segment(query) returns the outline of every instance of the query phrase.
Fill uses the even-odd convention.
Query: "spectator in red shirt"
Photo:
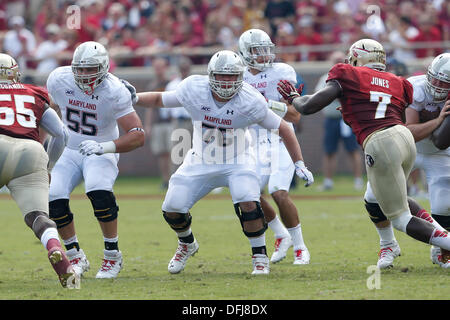
[[[429,15],[422,15],[419,20],[418,27],[419,33],[416,37],[411,40],[414,42],[438,42],[442,41],[442,36],[441,32],[437,26],[435,25],[433,21]],[[441,47],[436,47],[432,48],[427,48],[419,49],[415,50],[417,58],[423,58],[427,57],[436,56],[443,52]]]
[[[297,37],[295,41],[295,45],[319,45],[324,43],[320,34],[314,30],[314,22],[311,16],[305,15],[298,20],[297,26],[299,31]],[[312,61],[321,59],[321,52],[314,52],[308,51],[310,52],[301,52],[299,59],[302,61]]]

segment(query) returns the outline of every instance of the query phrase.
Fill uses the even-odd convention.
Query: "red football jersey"
[[[49,97],[47,91],[44,89],[33,85],[17,83],[13,84],[3,84],[0,84],[0,133],[11,137],[20,138],[32,139],[39,142],[39,124],[45,109],[45,104],[49,104]]]
[[[403,78],[388,72],[379,71],[366,67],[355,67],[348,64],[337,64],[329,71],[327,81],[333,80],[337,80],[342,88],[343,94],[340,98],[343,120],[351,127],[357,138],[359,144],[362,145],[366,137],[376,130],[395,125],[400,124],[404,125],[402,118],[405,108],[412,103],[413,93],[413,88],[410,82]]]

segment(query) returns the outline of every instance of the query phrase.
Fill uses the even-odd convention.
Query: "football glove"
[[[286,80],[281,80],[278,82],[277,89],[278,91],[286,101],[290,104],[292,104],[292,102],[295,98],[300,97],[301,94],[303,90],[304,84],[300,84],[298,88],[296,90],[293,84]]]
[[[130,93],[131,94],[132,104],[134,105],[138,102],[139,98],[137,95],[137,93],[136,88],[127,81],[123,79],[120,79],[120,80],[124,85]]]
[[[314,178],[312,173],[308,170],[303,161],[299,160],[300,161],[295,162],[295,168],[297,176],[302,179],[306,181],[305,186],[306,188],[314,182]]]
[[[115,143],[112,141],[105,142],[101,143],[91,140],[85,140],[80,143],[78,147],[79,147],[79,151],[81,154],[89,156],[93,154],[100,155],[104,154],[105,153],[114,153],[115,151]]]

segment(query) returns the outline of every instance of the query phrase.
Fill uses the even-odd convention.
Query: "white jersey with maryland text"
[[[132,105],[130,93],[117,77],[109,73],[91,95],[87,95],[76,85],[70,65],[64,67],[60,67],[51,72],[47,81],[47,88],[50,95],[54,102],[59,106],[62,116],[62,120],[68,129],[69,135],[67,146],[72,149],[78,149],[78,145],[85,140],[93,140],[99,142],[104,142],[114,140],[119,137],[119,130],[116,119],[135,111]]]
[[[417,76],[414,76],[407,79],[413,86],[413,103],[408,107],[412,108],[418,112],[425,110],[432,112],[435,112],[442,109],[445,103],[445,101],[437,103],[433,101],[432,97],[427,93],[426,86],[427,81],[426,79],[426,75],[421,75]],[[450,148],[443,150],[436,148],[431,140],[428,137],[416,143],[416,148],[418,153],[427,154],[445,154],[450,156]]]
[[[267,68],[263,71],[259,72],[258,74],[254,75],[247,69],[245,70],[244,75],[244,82],[249,84],[256,89],[268,100],[280,101],[282,98],[281,94],[277,91],[277,85],[280,80],[287,80],[296,86],[297,80],[297,76],[295,71],[290,65],[283,63],[273,63],[271,67]],[[257,130],[259,134],[262,127],[258,126],[252,126],[251,128]],[[289,124],[293,130],[293,125],[289,123]]]
[[[251,139],[247,127],[253,124],[261,122],[265,118],[268,111],[267,103],[263,96],[249,84],[243,83],[242,87],[235,96],[224,104],[220,104],[214,99],[210,88],[208,76],[198,75],[193,75],[183,80],[178,86],[176,90],[176,96],[178,100],[188,112],[192,118],[194,130],[193,133],[193,151],[198,155],[203,156],[203,161],[210,162],[207,158],[212,159],[212,162],[222,161],[226,159],[232,159],[249,150]]]

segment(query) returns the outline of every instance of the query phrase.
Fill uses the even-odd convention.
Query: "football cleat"
[[[269,260],[268,256],[264,254],[254,254],[252,257],[253,270],[252,275],[267,274],[269,274],[270,271]]]
[[[303,249],[297,250],[294,251],[294,260],[293,264],[298,265],[300,265],[309,264],[310,260],[310,254],[307,248]]]
[[[276,239],[274,244],[275,250],[272,255],[270,260],[272,263],[276,263],[282,260],[286,257],[287,251],[292,245],[292,240],[290,236],[289,237],[279,238]]]
[[[174,256],[170,261],[168,265],[168,271],[173,274],[176,274],[182,271],[185,267],[187,261],[190,256],[194,256],[197,252],[199,248],[198,242],[194,239],[194,242],[190,243],[184,243],[178,240],[178,246]]]
[[[53,247],[48,252],[48,258],[51,264],[58,276],[59,280],[61,284],[64,288],[79,288],[80,283],[79,276],[75,271],[73,267],[70,263],[67,257],[62,248],[58,247]]]
[[[109,279],[116,278],[118,274],[121,270],[123,266],[123,260],[121,251],[111,250],[104,250],[104,258],[101,266],[99,270],[96,275],[96,279]]]
[[[432,245],[430,249],[430,257],[433,264],[439,264],[441,259],[441,248],[436,246]]]
[[[441,253],[440,264],[439,264],[442,268],[449,269],[450,269],[450,251],[442,249],[441,248]]]
[[[441,267],[445,269],[446,269],[450,268],[450,256],[449,254],[450,252],[446,251],[442,252],[440,247],[435,246],[431,246],[430,253],[431,260],[433,264],[437,264]]]
[[[90,265],[88,260],[82,249],[78,250],[76,248],[72,248],[72,249],[66,251],[67,256],[76,273],[81,277],[82,275],[90,269]]]
[[[379,258],[377,263],[377,267],[380,269],[392,268],[393,266],[393,262],[395,258],[401,255],[401,251],[399,246],[397,242],[395,241],[390,244],[391,245],[384,246],[381,248],[378,254]]]

